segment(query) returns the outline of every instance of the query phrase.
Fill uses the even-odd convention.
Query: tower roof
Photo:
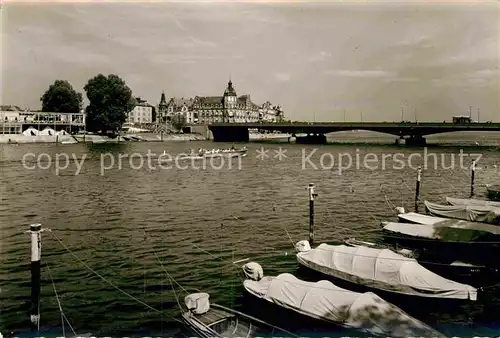
[[[164,91],[162,91],[160,103],[159,105],[162,106],[166,106],[167,104],[165,95]]]
[[[229,80],[226,90],[224,92],[224,96],[237,96],[231,80]]]

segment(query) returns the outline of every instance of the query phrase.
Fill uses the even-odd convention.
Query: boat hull
[[[418,319],[435,328],[439,326],[439,321],[436,317],[436,313],[446,313],[452,316],[459,316],[464,310],[464,308],[468,309],[475,308],[480,309],[481,305],[477,302],[472,302],[468,300],[458,299],[449,299],[412,296],[390,292],[373,288],[329,275],[326,275],[303,265],[298,266],[297,274],[301,279],[313,281],[314,280],[329,280],[337,286],[343,288],[359,293],[372,292],[387,301],[397,306],[410,315]],[[429,311],[431,308],[434,312]]]
[[[469,262],[473,264],[484,265],[494,268],[500,267],[500,262],[497,258],[500,254],[500,243],[496,242],[494,236],[490,242],[488,237],[485,237],[483,242],[447,241],[438,239],[432,239],[422,238],[394,232],[383,229],[382,232],[385,241],[394,245],[398,244],[416,250],[420,253],[424,253],[427,257],[439,257],[440,260],[445,261],[452,262],[457,260]]]
[[[496,201],[500,201],[500,187],[496,186],[488,185],[486,187],[487,193],[487,197],[491,200]]]
[[[292,310],[279,306],[268,301],[257,297],[246,289],[243,290],[243,303],[245,307],[251,313],[258,313],[260,317],[268,318],[272,318],[273,323],[285,329],[293,332],[303,337],[333,337],[337,338],[344,337],[356,337],[360,335],[360,332],[352,329],[345,328],[337,324],[306,316]]]
[[[294,334],[257,318],[217,304],[211,304],[211,308],[207,313],[199,315],[194,315],[190,312],[183,312],[182,319],[187,329],[197,337],[209,338],[220,337],[271,337],[275,336],[282,337],[295,337]]]

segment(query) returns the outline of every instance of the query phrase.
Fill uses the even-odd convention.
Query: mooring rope
[[[159,262],[162,268],[167,275],[170,280],[170,283],[172,287],[172,289],[178,305],[179,306],[179,310],[182,311],[182,307],[181,307],[179,299],[175,290],[175,286],[173,285],[174,281],[174,280],[171,276],[166,269],[158,256],[154,250],[153,251],[154,255],[155,255]],[[177,283],[181,289],[182,289],[187,293],[183,287],[179,284]]]
[[[61,320],[63,335],[64,338],[65,336],[65,329],[64,322],[66,321],[74,335],[76,336],[77,335],[74,329],[66,316],[63,311],[61,303],[59,299],[54,280],[51,273],[50,267],[48,263],[45,263],[48,273],[50,277],[55,295],[61,315]]]
[[[120,288],[111,282],[94,270],[89,266],[82,260],[71,251],[59,238],[54,232],[50,232],[54,237],[70,254],[90,271],[100,278],[105,282],[117,290],[131,299],[135,301],[156,312],[161,312],[160,310],[156,309],[125,291]]]

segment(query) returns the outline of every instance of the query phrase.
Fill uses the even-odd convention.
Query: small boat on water
[[[363,246],[380,249],[390,249],[403,256],[416,259],[422,266],[443,277],[449,279],[474,286],[483,285],[485,280],[495,280],[500,272],[500,269],[491,268],[482,264],[474,264],[464,261],[452,259],[442,259],[442,257],[437,257],[431,253],[430,255],[424,250],[413,250],[402,248],[396,243],[394,250],[392,246],[364,241],[360,241],[354,238],[343,241],[347,246],[359,247]]]
[[[500,201],[500,185],[496,184],[495,185],[487,184],[485,186],[487,191],[487,195],[490,200],[499,201]]]
[[[408,223],[386,222],[382,222],[383,228],[385,230],[417,237],[446,241],[459,242],[467,242],[487,240],[493,242],[500,242],[500,227],[484,223],[463,221],[463,220],[445,219],[441,221],[424,223]]]
[[[495,206],[477,205],[442,205],[425,201],[424,202],[426,209],[434,216],[457,219],[473,222],[477,222],[500,225],[500,208]]]
[[[444,337],[444,335],[409,315],[394,305],[384,300],[372,292],[360,293],[341,288],[326,280],[311,282],[301,280],[289,273],[284,273],[277,276],[263,276],[263,273],[247,273],[251,270],[262,269],[258,263],[250,262],[245,265],[244,271],[247,278],[243,283],[245,290],[256,299],[264,301],[272,307],[286,311],[292,316],[296,315],[310,319],[319,326],[328,325],[332,327],[339,327],[376,336],[400,338],[407,337]]]
[[[442,222],[451,220],[447,218],[446,218],[431,216],[418,213],[410,212],[408,213],[404,213],[398,214],[398,218],[401,223],[423,224],[428,225],[433,225]]]
[[[410,296],[425,297],[445,299],[461,299],[477,301],[477,289],[469,285],[462,284],[442,277],[420,265],[416,259],[403,256],[388,249],[371,248],[366,246],[352,247],[341,245],[330,245],[323,243],[314,249],[310,248],[308,241],[301,241],[296,244],[297,254],[297,261],[300,265],[327,276],[337,278],[348,282],[378,290]]]
[[[216,304],[210,303],[208,293],[194,293],[185,297],[185,304],[188,310],[182,314],[182,318],[188,329],[194,333],[196,337],[212,338],[217,337],[274,337],[298,337],[298,336],[258,319],[232,309]]]
[[[247,154],[247,149],[248,148],[244,147],[240,149],[231,148],[227,149],[215,149],[209,150],[199,149],[198,153],[196,153],[192,152],[192,155],[196,155],[206,157],[245,157]]]
[[[500,209],[500,201],[490,201],[486,200],[470,199],[465,199],[446,197],[446,200],[449,205],[453,205],[455,206],[459,205],[474,206],[488,206],[499,207]]]
[[[420,250],[424,250],[429,254],[433,254],[443,260],[451,261],[462,260],[475,264],[486,265],[490,267],[500,267],[497,258],[500,253],[500,227],[498,226],[476,222],[469,222],[461,220],[445,219],[444,221],[427,224],[408,223],[382,222],[384,238],[387,242],[398,243],[402,245]]]

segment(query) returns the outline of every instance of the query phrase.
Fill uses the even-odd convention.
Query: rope
[[[154,250],[153,251],[154,255],[155,255],[164,271],[167,275],[169,277],[171,286],[178,305],[179,306],[179,310],[182,311],[182,307],[181,307],[179,299],[175,290],[175,286],[173,284],[174,280],[171,276],[166,269],[158,256]],[[178,284],[181,288],[182,289],[187,293],[183,287]]]
[[[161,312],[161,311],[154,308],[137,298],[131,295],[109,281],[89,266],[71,251],[58,237],[54,232],[50,232],[54,237],[70,254],[90,271],[100,278],[105,282],[117,290],[131,299],[135,301],[156,312]]]
[[[48,263],[45,263],[50,277],[55,295],[61,315],[61,321],[62,325],[63,337],[65,337],[66,336],[64,323],[66,319],[66,321],[74,335],[75,336],[77,335],[74,329],[65,315],[62,309],[61,303],[59,299],[54,280],[51,273],[50,267]]]

